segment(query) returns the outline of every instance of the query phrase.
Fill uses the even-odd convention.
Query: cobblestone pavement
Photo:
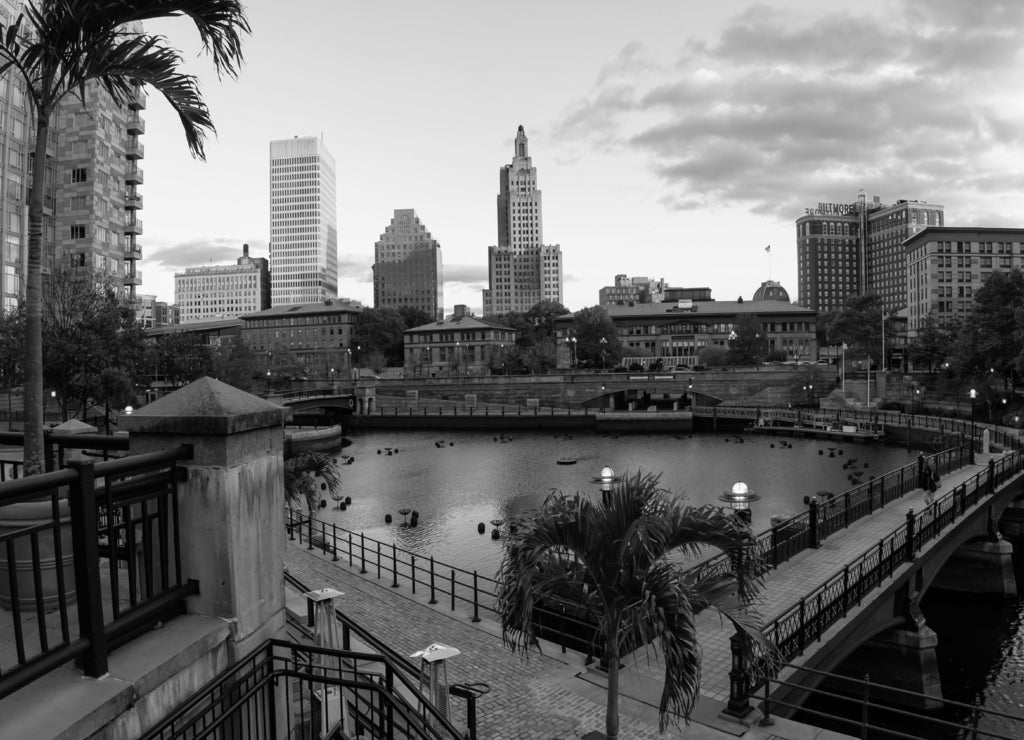
[[[333,587],[345,593],[336,603],[347,615],[401,653],[409,654],[437,641],[458,648],[462,653],[448,662],[449,683],[487,682],[491,690],[477,701],[478,728],[480,740],[574,740],[596,730],[603,731],[606,702],[604,673],[584,667],[583,656],[570,652],[563,655],[556,646],[545,643],[544,654],[533,653],[526,661],[502,645],[499,626],[489,618],[473,624],[469,611],[450,612],[445,605],[431,606],[422,594],[413,595],[407,587],[391,588],[387,577],[378,581],[373,572],[360,576],[358,566],[352,568],[344,561],[333,562],[331,556],[290,541],[286,556],[286,569],[309,588]],[[725,704],[702,696],[688,725],[659,734],[656,704],[661,690],[653,664],[643,671],[645,658],[629,658],[621,674],[620,737],[624,739],[683,738],[690,740],[823,740],[845,736],[779,719],[771,729],[751,728],[718,717]],[[458,698],[452,703],[456,724],[465,723],[464,704]],[[295,603],[297,594],[290,594],[289,600]]]

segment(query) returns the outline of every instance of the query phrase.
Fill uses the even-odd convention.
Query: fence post
[[[915,529],[915,517],[912,507],[906,515],[906,526],[907,530],[906,539],[906,562],[912,562],[914,557],[915,551],[914,537]]]
[[[809,503],[809,536],[810,540],[809,545],[812,548],[817,548],[821,545],[818,540],[818,503],[816,497],[812,496]]]
[[[478,591],[478,574],[476,570],[473,571],[473,598],[474,614],[471,622],[477,623],[481,621],[479,614]]]
[[[76,470],[78,474],[71,486],[69,499],[73,540],[74,569],[78,608],[80,636],[89,642],[88,650],[82,655],[82,667],[87,676],[98,677],[108,673],[106,640],[102,610],[95,488],[94,462],[88,461],[69,461],[68,466]]]
[[[434,605],[438,603],[436,598],[435,587],[435,565],[433,556],[430,556],[430,595],[429,604]]]
[[[365,574],[367,573],[365,561],[365,535],[362,533],[360,533],[361,557],[361,567],[360,574]]]
[[[730,638],[731,666],[729,673],[729,697],[726,708],[723,713],[740,720],[744,720],[754,709],[749,705],[750,679],[746,658],[748,651],[746,645],[746,637],[736,631]]]
[[[995,462],[994,458],[990,458],[988,462],[988,482],[989,494],[992,495],[995,493]]]
[[[336,523],[332,523],[332,555],[333,553],[332,561],[335,562],[339,560],[337,553],[338,549],[338,543],[336,534]]]
[[[377,545],[377,575],[378,581],[381,577],[381,544],[378,540]]]
[[[288,517],[288,529],[289,537],[290,541],[294,541],[294,511],[290,507],[287,509]]]
[[[455,594],[456,582],[456,578],[455,571],[456,570],[452,569],[450,579],[451,577],[451,611],[455,612],[456,602]]]
[[[396,588],[399,586],[397,578],[397,548],[394,542],[392,545],[392,559],[393,581],[391,585],[392,588]]]
[[[353,547],[352,534],[353,533],[349,532],[348,537],[348,546],[349,562],[349,566],[352,567],[353,565],[353,556],[354,558]]]

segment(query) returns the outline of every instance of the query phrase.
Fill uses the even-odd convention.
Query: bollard
[[[433,556],[430,556],[430,597],[429,604],[434,605],[438,603],[436,598],[435,587],[435,565]]]
[[[399,586],[397,578],[397,551],[396,546],[393,542],[392,547],[392,558],[393,582],[391,585],[392,588],[396,588]]]

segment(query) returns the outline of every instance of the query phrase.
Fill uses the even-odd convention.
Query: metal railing
[[[147,626],[183,612],[184,598],[199,591],[196,581],[183,582],[179,547],[178,483],[184,470],[177,467],[178,461],[191,458],[190,446],[101,462],[71,461],[66,469],[0,483],[0,604],[0,625],[10,630],[14,659],[0,659],[0,698],[9,694],[72,659],[79,661],[88,677],[106,673],[108,653]]]
[[[429,595],[429,605],[446,604],[452,613],[461,608],[471,612],[473,622],[481,622],[481,613],[487,613],[492,619],[497,617],[496,607],[498,583],[494,578],[436,561],[432,556],[423,556],[399,547],[394,543],[386,543],[287,508],[286,525],[290,539],[331,557],[332,562],[344,562],[363,575],[374,575],[377,580],[389,580],[392,588],[408,586],[413,594]],[[555,642],[563,653],[571,649],[589,656],[599,654],[600,642],[595,642],[594,621],[587,619],[582,607],[567,600],[556,603],[535,606],[537,636]]]
[[[784,661],[801,654],[810,644],[820,639],[828,628],[847,615],[850,609],[859,605],[865,595],[907,563],[911,563],[925,544],[938,538],[944,530],[984,498],[993,495],[999,486],[1024,471],[1024,451],[1019,450],[997,460],[990,460],[987,468],[950,490],[919,512],[908,511],[905,525],[865,550],[859,557],[845,566],[842,570],[811,590],[795,604],[764,626],[763,632],[777,648]]]
[[[124,456],[119,454],[129,450],[129,440],[126,435],[80,434],[63,433],[45,429],[43,433],[44,441],[44,465],[47,472],[63,468],[72,450],[82,450],[84,455],[92,458],[104,460]],[[17,479],[23,475],[23,463],[21,459],[0,459],[0,482]],[[24,432],[0,432],[0,445],[11,445],[23,449],[24,441]]]
[[[763,696],[760,707],[762,713],[761,726],[773,725],[772,715],[782,712],[791,717],[802,715],[852,736],[867,739],[885,740],[931,738],[991,738],[995,740],[1016,740],[1024,735],[1024,716],[1010,714],[927,694],[897,688],[871,681],[868,675],[861,679],[790,665],[800,674],[828,687],[810,688],[806,682],[794,679],[781,680],[773,676],[757,677],[762,684]],[[800,703],[772,698],[773,685],[777,689],[790,689],[807,698]],[[830,704],[830,711],[812,708],[817,699]],[[911,706],[934,707],[929,712],[913,711]]]
[[[397,669],[386,655],[314,647],[272,639],[226,671],[143,735],[143,740],[200,740],[204,738],[243,737],[252,740],[343,738],[360,736],[436,740],[464,738],[462,733],[429,702],[421,699],[420,686],[403,671]]]
[[[832,498],[819,501],[815,498],[809,499],[809,510],[779,522],[757,536],[755,549],[765,567],[776,568],[807,548],[817,547],[822,540],[912,491],[919,487],[919,462],[914,462],[870,480]],[[961,468],[970,461],[970,449],[966,446],[958,446],[929,456],[925,460],[940,476]],[[698,579],[727,574],[733,567],[728,555],[720,554],[697,565]]]
[[[351,651],[353,636],[370,650],[385,656],[395,670],[404,672],[409,679],[418,682],[421,677],[419,669],[410,659],[393,648],[354,620],[340,608],[335,608],[335,617],[341,626],[341,649]],[[466,725],[470,740],[477,740],[476,698],[490,692],[490,687],[485,683],[474,683],[470,684],[450,684],[449,695],[466,700]],[[312,589],[286,570],[284,575],[286,583],[300,593],[306,593]],[[314,625],[314,616],[312,612],[312,602],[308,602],[308,610],[305,624],[301,626],[307,637],[313,638],[309,631]]]

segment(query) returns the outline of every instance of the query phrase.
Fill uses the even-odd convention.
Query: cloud
[[[172,269],[182,269],[207,265],[233,262],[242,255],[242,246],[244,242],[250,245],[249,255],[254,257],[267,256],[267,244],[265,240],[256,239],[245,241],[215,237],[203,239],[195,239],[153,249],[144,254],[147,264],[153,264]]]
[[[460,284],[470,286],[475,286],[486,287],[489,279],[488,267],[480,265],[452,264],[454,265],[444,265],[443,270],[444,281],[446,285],[451,284]]]
[[[798,15],[767,6],[753,6],[730,20],[715,39],[688,39],[670,61],[631,43],[599,70],[593,89],[566,109],[553,133],[571,150],[591,146],[640,154],[664,189],[659,200],[667,209],[703,209],[730,205],[792,221],[803,207],[824,200],[850,203],[861,189],[884,197],[963,202],[1016,194],[1024,146],[1019,119],[1024,106],[1007,92],[1016,89],[1024,48],[1024,2],[964,3],[959,0],[909,0],[878,13],[843,11]],[[945,202],[949,215],[957,213],[955,202]]]

